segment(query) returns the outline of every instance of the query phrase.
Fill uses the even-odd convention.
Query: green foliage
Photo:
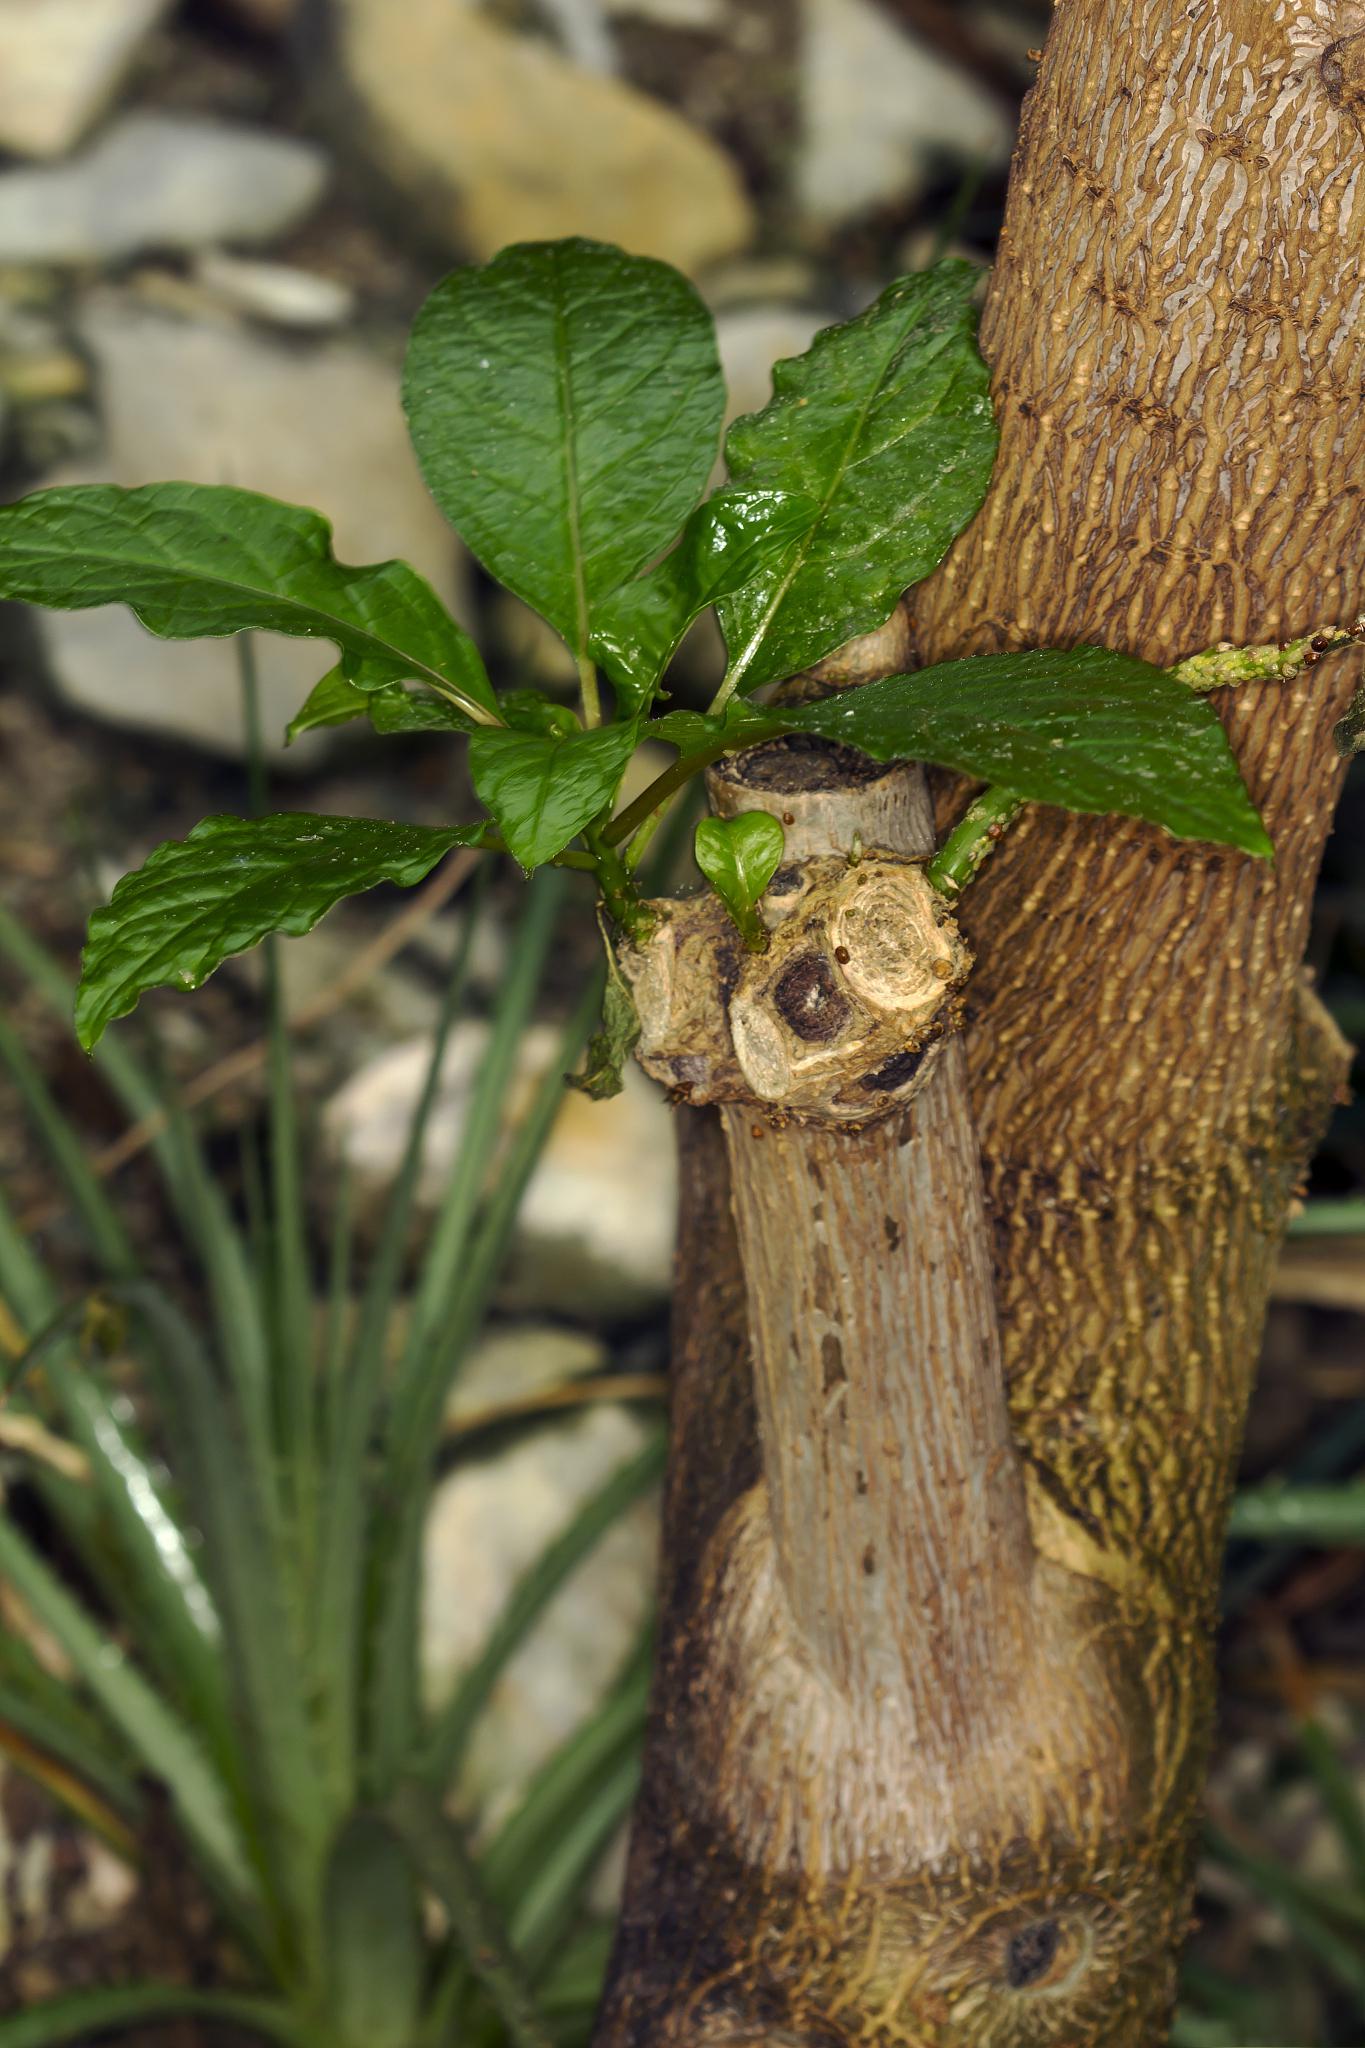
[[[534,882],[448,1189],[418,1265],[411,1314],[402,1301],[416,1180],[448,1026],[459,1011],[475,924],[470,923],[381,1237],[353,1314],[350,1236],[344,1204],[326,1278],[329,1316],[315,1322],[295,1103],[276,992],[266,1183],[243,1230],[210,1175],[198,1135],[123,1043],[99,1042],[94,1061],[130,1114],[169,1120],[152,1150],[189,1279],[198,1271],[210,1313],[193,1323],[148,1274],[71,1128],[11,1032],[0,1028],[0,1057],[63,1182],[89,1246],[92,1289],[65,1308],[34,1247],[0,1200],[0,1326],[27,1339],[10,1404],[85,1451],[90,1479],[77,1485],[36,1461],[27,1470],[80,1573],[75,1587],[57,1575],[16,1519],[0,1520],[0,1573],[69,1656],[73,1677],[58,1684],[16,1636],[0,1642],[0,1741],[126,1851],[148,1823],[142,1783],[159,1783],[188,1862],[215,1902],[234,1949],[231,1992],[152,1984],[68,1995],[0,2022],[0,2048],[39,2048],[197,2013],[294,2048],[433,2048],[452,2037],[544,2043],[579,2038],[596,1981],[583,1985],[577,1947],[590,1882],[635,1772],[641,1715],[618,1688],[546,1768],[533,1780],[494,1844],[512,1840],[495,1863],[472,1854],[463,1821],[440,1818],[465,1747],[502,1672],[564,1582],[661,1470],[658,1442],[622,1467],[527,1572],[478,1663],[431,1709],[392,1677],[417,1672],[421,1555],[442,1412],[505,1258],[521,1192],[540,1153],[600,990],[588,987],[566,1027],[552,1078],[507,1139],[508,1094],[558,926],[561,878]],[[73,992],[53,963],[0,911],[0,948],[32,993],[63,1010]],[[108,1383],[108,1339],[135,1366],[138,1422]],[[450,1914],[448,1936],[426,1927],[419,1905],[434,1889]],[[534,1893],[534,1914],[508,1910]]]
[[[708,818],[697,824],[693,846],[697,865],[721,899],[750,951],[765,951],[770,940],[756,906],[783,859],[785,840],[780,822],[762,810],[747,812],[731,820]]]
[[[611,677],[623,709],[648,706],[688,627],[709,607],[741,590],[809,530],[819,509],[812,499],[777,490],[731,490],[718,491],[689,517],[676,547],[651,572],[611,593],[599,610],[590,650]]]
[[[405,403],[419,460],[436,501],[489,572],[548,619],[578,657],[586,659],[600,604],[670,542],[702,493],[717,453],[725,394],[710,317],[693,287],[669,266],[583,239],[510,247],[486,266],[456,272],[432,293],[414,328],[405,377]]]
[[[615,723],[588,731],[533,733],[505,729],[477,732],[470,740],[470,767],[475,789],[499,828],[512,854],[528,872],[556,857],[612,801],[625,766],[637,744],[637,730],[633,724]]]
[[[976,271],[953,261],[896,282],[861,316],[818,335],[805,356],[776,366],[771,404],[734,424],[725,442],[731,481],[705,498],[725,401],[711,320],[693,286],[665,265],[580,239],[515,247],[438,285],[415,324],[404,395],[415,447],[434,496],[486,567],[564,636],[580,677],[579,712],[534,691],[495,695],[473,644],[409,567],[355,569],[336,564],[322,518],[246,492],[181,484],[44,491],[0,511],[0,594],[67,607],[125,601],[154,632],[185,637],[260,628],[330,638],[341,654],[289,726],[288,737],[366,715],[378,732],[468,734],[470,776],[487,819],[439,833],[328,820],[313,851],[284,844],[301,821],[212,822],[123,882],[92,928],[79,1022],[85,1044],[158,980],[194,987],[223,957],[274,930],[301,931],[341,896],[380,880],[414,880],[453,844],[504,848],[529,872],[548,863],[592,870],[609,914],[629,938],[649,927],[635,869],[664,806],[709,759],[783,731],[808,731],[874,756],[933,761],[1000,785],[990,816],[1006,823],[1023,800],[1136,817],[1175,833],[1266,856],[1271,850],[1215,713],[1182,681],[1104,649],[980,656],[794,707],[755,706],[749,692],[801,670],[889,615],[905,588],[928,574],[983,502],[997,445],[986,370],[975,345]],[[721,617],[731,663],[710,710],[647,720],[686,628],[709,606]],[[617,791],[638,743],[670,739],[681,761],[621,811]],[[631,1028],[620,988],[612,988],[613,1017],[592,1065],[608,1088]],[[757,942],[755,901],[714,842],[716,868]],[[612,687],[612,714],[604,721],[600,669]]]
[[[344,568],[331,554],[331,528],[321,516],[251,492],[227,487],[166,483],[127,490],[114,486],[77,486],[42,491],[0,510],[0,596],[67,610],[125,602],[148,629],[166,639],[218,636],[254,629],[330,640],[340,649],[342,674],[360,690],[380,689],[410,678],[425,682],[479,724],[496,718],[491,685],[473,643],[413,569],[398,561],[362,569]]]
[[[254,946],[269,933],[305,934],[337,901],[385,882],[414,886],[455,846],[478,843],[483,826],[429,828],[300,813],[279,813],[256,821],[227,816],[206,818],[184,842],[167,842],[117,885],[109,905],[92,916],[76,1010],[78,1036],[89,1051],[112,1019],[129,1012],[145,989],[168,983],[197,988],[225,958]]]
[[[897,281],[862,316],[818,335],[806,355],[774,367],[774,398],[762,412],[736,420],[726,438],[730,476],[745,487],[791,491],[814,499],[819,513],[796,549],[719,607],[734,678],[744,690],[800,671],[848,639],[885,622],[903,591],[929,574],[983,503],[998,445],[985,366],[976,348],[973,302],[981,274],[970,264],[946,261],[928,272]]]

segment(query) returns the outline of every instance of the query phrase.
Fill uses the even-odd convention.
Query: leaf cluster
[[[385,880],[414,882],[454,844],[506,849],[527,873],[551,863],[592,870],[612,918],[632,936],[649,922],[634,870],[668,800],[718,755],[789,730],[823,735],[883,760],[918,757],[997,784],[1008,798],[1121,814],[1264,856],[1271,848],[1213,708],[1185,686],[1127,655],[1093,648],[960,659],[799,707],[755,696],[889,618],[905,589],[928,574],[982,505],[997,451],[987,372],[975,343],[975,270],[956,261],[896,281],[862,314],[817,336],[804,356],[775,366],[772,401],[725,434],[726,481],[710,492],[726,397],[710,315],[692,285],[666,265],[575,239],[513,248],[440,284],[416,320],[403,391],[414,446],[434,499],[490,574],[536,610],[567,643],[580,684],[576,708],[535,692],[496,692],[474,644],[406,564],[350,568],[336,562],[322,518],[244,491],[176,484],[43,491],[0,511],[0,596],[69,608],[125,601],[152,632],[174,638],[262,629],[330,640],[338,655],[289,727],[290,735],[367,716],[378,731],[461,735],[482,818],[427,833],[371,820],[212,819],[121,883],[91,924],[77,1022],[86,1047],[158,981],[194,986],[222,959],[275,929],[301,932],[343,896]],[[728,650],[725,677],[708,712],[658,709],[681,639],[704,610],[716,611]],[[678,760],[642,795],[617,808],[631,756],[648,741],[672,745]],[[716,882],[721,841],[709,833],[704,871]],[[721,890],[743,923],[754,905],[726,884]]]

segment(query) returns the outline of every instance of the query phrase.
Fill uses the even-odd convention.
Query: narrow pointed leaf
[[[509,247],[486,266],[455,271],[429,298],[412,333],[405,380],[405,402],[418,461],[439,505],[486,568],[551,622],[578,656],[584,656],[600,602],[669,543],[702,493],[717,451],[724,395],[711,318],[691,283],[666,265],[583,239]]]
[[[0,509],[0,596],[63,609],[125,603],[149,630],[163,638],[210,637],[257,629],[330,641],[340,650],[343,675],[360,689],[380,689],[405,679],[417,679],[458,700],[475,722],[497,722],[492,690],[474,643],[447,613],[426,581],[402,561],[352,569],[335,561],[328,522],[312,511],[231,487],[165,483],[129,490],[114,486],[78,486],[40,491]]]
[[[738,591],[760,574],[773,573],[820,513],[814,499],[782,491],[729,489],[716,493],[690,515],[677,546],[654,569],[607,597],[596,611],[590,652],[612,680],[623,706],[634,710],[649,702],[689,626],[709,606]]]
[[[349,722],[367,715],[373,697],[347,680],[339,664],[327,672],[314,687],[300,709],[285,729],[285,740],[288,745],[308,731]]]
[[[77,1032],[84,1047],[91,1050],[110,1021],[129,1012],[147,989],[167,983],[195,989],[225,958],[255,945],[271,931],[302,935],[341,899],[387,881],[408,887],[420,881],[453,846],[478,844],[484,825],[440,828],[285,812],[254,821],[224,815],[203,820],[183,842],[167,842],[116,886],[110,903],[92,916],[76,1004]]]
[[[189,1986],[150,1984],[70,1993],[0,2020],[0,2048],[59,2048],[59,2044],[76,2044],[107,2035],[133,2041],[138,2029],[179,2018],[200,2017],[236,2027],[291,2048],[299,2048],[300,2038],[294,2016],[279,2002],[248,1995],[198,1990]]]
[[[618,723],[588,731],[537,733],[508,730],[481,730],[470,738],[470,768],[475,790],[493,817],[514,857],[528,871],[554,858],[613,799],[623,771],[640,735],[634,723]]]
[[[818,516],[786,559],[719,607],[731,663],[744,690],[798,672],[855,635],[885,623],[904,589],[928,575],[978,510],[987,490],[998,444],[985,367],[976,346],[973,300],[980,272],[956,260],[895,282],[862,316],[819,334],[805,355],[774,366],[774,399],[760,412],[734,421],[725,441],[730,477],[737,486],[800,493],[817,500]]]

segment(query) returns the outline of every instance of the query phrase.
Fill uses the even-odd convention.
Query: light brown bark
[[[979,1493],[990,1426],[942,1431],[946,1467],[933,1475],[929,1388],[989,1397],[991,1339],[957,1376],[914,1307],[935,1227],[894,1153],[894,1124],[852,1135],[754,1131],[727,1107],[734,1205],[720,1132],[699,1113],[680,1112],[686,1166],[664,1615],[655,1715],[603,2043],[879,2040],[944,2048],[1145,2048],[1165,2036],[1211,1710],[1210,1647],[1226,1504],[1282,1222],[1342,1070],[1340,1046],[1304,995],[1301,962],[1313,884],[1339,781],[1329,737],[1359,665],[1347,655],[1293,683],[1229,693],[1219,706],[1278,845],[1274,868],[1127,825],[1030,812],[963,901],[974,953],[966,1044],[989,1210],[1013,1449],[1001,1447],[999,1495]],[[921,658],[1006,646],[1103,642],[1165,662],[1217,641],[1270,639],[1358,611],[1365,582],[1365,4],[1352,0],[1061,0],[1016,160],[1007,226],[983,331],[1004,437],[989,506],[911,608]],[[995,1656],[963,1622],[999,1513],[1014,1530],[998,1611],[1024,1600],[1024,1633],[1003,1624]],[[958,1114],[949,1057],[905,1119],[945,1174],[956,1142],[925,1105]],[[906,1475],[875,1512],[856,1483],[879,1416]],[[849,1582],[859,1539],[894,1564],[897,1595]],[[955,1574],[954,1624],[933,1640],[935,1563]],[[832,1185],[842,1213],[825,1277],[816,1257]],[[819,1385],[833,1306],[845,1383]],[[1016,1454],[1025,1476],[1027,1530],[1008,1506]],[[919,1548],[903,1513],[929,1473]],[[881,1296],[888,1256],[904,1261],[897,1300]],[[827,1549],[821,1509],[852,1505]],[[944,1510],[963,1494],[974,1502],[965,1531]],[[896,1617],[883,1643],[874,1603],[885,1597]]]

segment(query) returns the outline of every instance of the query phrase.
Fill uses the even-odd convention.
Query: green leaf
[[[717,450],[725,397],[710,315],[690,282],[666,265],[590,241],[574,239],[509,247],[484,267],[459,270],[437,287],[416,321],[407,361],[404,399],[417,456],[433,496],[476,555],[501,582],[540,612],[584,659],[600,602],[668,544],[703,491]]]
[[[635,723],[623,723],[565,734],[483,729],[470,738],[470,770],[476,792],[494,818],[515,858],[527,872],[555,857],[611,801],[639,735]]]
[[[693,757],[728,751],[786,732],[809,732],[860,750],[877,760],[920,759],[987,780],[1024,799],[1081,811],[1134,816],[1164,827],[1177,836],[1223,844],[1266,857],[1273,847],[1242,780],[1225,732],[1212,706],[1166,672],[1126,655],[1095,648],[972,657],[875,682],[803,705],[761,707],[732,701],[722,718],[678,711],[646,725],[643,737],[665,739]]]
[[[1335,726],[1333,736],[1338,752],[1344,757],[1352,757],[1365,751],[1365,684],[1356,691],[1345,715]]]
[[[412,1863],[392,1829],[376,1816],[356,1812],[345,1822],[332,1849],[327,1868],[324,1908],[324,1951],[328,2012],[337,2029],[336,2048],[411,2048],[422,1998],[426,1961],[419,1894]]]
[[[478,844],[486,828],[481,824],[440,829],[298,813],[283,813],[252,821],[221,815],[202,821],[183,842],[168,842],[154,851],[142,868],[120,880],[108,905],[93,913],[76,1002],[76,1028],[83,1047],[92,1049],[110,1021],[131,1011],[144,991],[163,984],[197,988],[226,957],[250,948],[271,931],[302,935],[341,899],[386,881],[406,886],[418,883],[453,846]]]
[[[982,505],[998,446],[986,369],[976,347],[973,299],[980,272],[956,260],[894,283],[864,315],[818,334],[806,355],[774,366],[774,398],[761,412],[735,420],[725,440],[731,479],[746,488],[794,492],[817,500],[818,516],[786,559],[719,606],[733,676],[745,690],[798,672],[855,635],[884,624],[904,590],[927,575]]]
[[[818,733],[882,760],[916,757],[997,783],[1020,797],[1077,811],[1129,815],[1163,827],[1176,836],[1227,845],[1265,857],[1274,849],[1243,782],[1223,726],[1212,706],[1165,672],[1129,656],[1093,649],[972,657],[907,676],[887,678],[780,714],[786,729]]]
[[[751,950],[766,950],[768,935],[755,907],[782,861],[786,838],[780,822],[768,813],[757,809],[727,821],[709,817],[698,823],[693,846],[698,867],[720,897]]]
[[[339,664],[327,672],[315,686],[296,715],[285,729],[285,740],[287,745],[310,730],[342,724],[367,715],[376,696],[359,689],[347,680]]]
[[[339,564],[331,552],[331,527],[317,513],[232,487],[164,483],[128,490],[115,486],[81,486],[40,491],[0,510],[0,596],[69,610],[122,602],[160,638],[198,638],[258,629],[334,642],[345,678],[360,689],[382,689],[404,679],[420,680],[456,702],[476,724],[497,722],[491,685],[472,641],[447,613],[426,581],[402,561],[355,569]]]
[[[300,2039],[294,2014],[282,2003],[248,1995],[203,1991],[188,1986],[149,1984],[102,1990],[73,1992],[0,2020],[0,2048],[58,2048],[58,2044],[83,2042],[114,2030],[135,2038],[131,2030],[160,2022],[197,2016],[247,2030],[290,2048],[299,2048]]]
[[[425,689],[409,690],[398,685],[368,694],[369,719],[375,731],[382,735],[415,733],[435,730],[468,733],[473,729],[471,722],[453,704]]]
[[[455,1937],[501,2020],[512,2048],[552,2048],[552,2037],[536,2005],[499,1916],[489,1900],[478,1869],[458,1824],[440,1810],[426,1787],[414,1784],[401,1789],[389,1807],[392,1821],[430,1887],[446,1911]]]
[[[440,730],[470,733],[474,723],[446,699],[423,689],[411,690],[397,684],[375,690],[363,690],[348,681],[339,666],[322,678],[286,729],[287,745],[308,730],[345,723],[367,716],[375,731],[384,735]]]
[[[761,573],[774,571],[799,538],[807,532],[821,509],[812,498],[780,491],[731,489],[716,493],[690,515],[677,546],[653,570],[610,595],[597,609],[589,652],[611,678],[623,706],[636,710],[649,702],[689,626],[708,607],[739,590]]]

